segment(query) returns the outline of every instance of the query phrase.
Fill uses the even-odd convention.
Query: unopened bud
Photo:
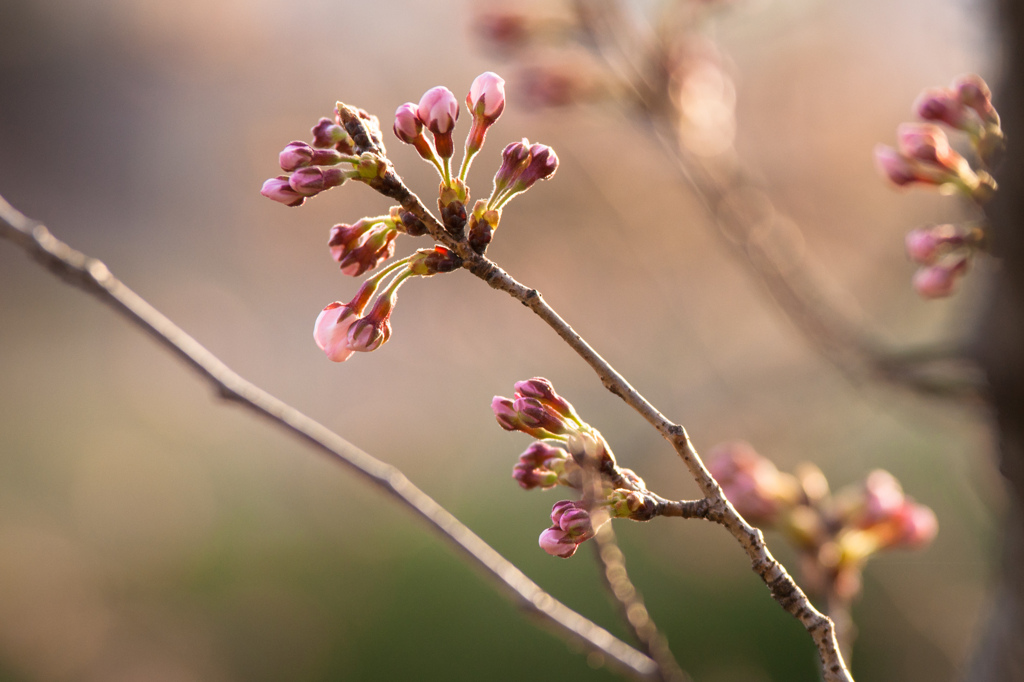
[[[455,151],[452,139],[452,132],[459,114],[459,108],[457,100],[450,90],[442,86],[437,86],[427,91],[422,97],[417,107],[417,118],[430,130],[434,137],[435,148],[439,156],[446,159],[451,157]]]
[[[338,168],[309,167],[300,169],[293,173],[289,180],[290,187],[301,195],[312,196],[331,188],[342,185],[347,178],[345,172]]]
[[[306,197],[292,189],[287,175],[282,175],[265,181],[261,189],[261,194],[266,197],[284,204],[288,206],[298,206],[304,203]]]

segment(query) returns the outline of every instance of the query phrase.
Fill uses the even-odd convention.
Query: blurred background
[[[985,613],[1003,501],[986,414],[872,385],[855,386],[818,356],[723,245],[661,148],[615,105],[537,110],[517,99],[515,72],[470,34],[475,4],[299,0],[5,0],[0,5],[0,195],[111,270],[240,373],[401,470],[557,597],[625,638],[588,550],[566,562],[547,556],[535,544],[559,491],[523,493],[509,475],[528,438],[496,427],[488,403],[519,379],[545,375],[609,441],[620,459],[668,497],[693,498],[697,491],[674,453],[527,310],[463,272],[404,286],[387,346],[337,366],[311,340],[312,322],[324,304],[352,297],[358,283],[340,274],[325,248],[330,225],[386,212],[389,203],[362,186],[345,186],[293,210],[260,197],[261,181],[277,173],[277,153],[343,100],[379,115],[397,169],[429,205],[437,175],[391,135],[391,111],[440,83],[462,96],[477,73],[492,69],[507,76],[509,105],[469,177],[477,196],[486,195],[504,143],[523,137],[553,145],[562,161],[556,177],[509,204],[489,254],[515,277],[541,290],[552,305],[666,415],[686,426],[700,452],[724,440],[744,438],[784,469],[814,460],[837,489],[883,467],[939,516],[940,534],[927,551],[885,553],[870,564],[854,615],[860,632],[852,661],[856,679],[945,680],[962,671]],[[0,244],[0,681],[516,680],[618,679],[595,659],[538,629],[408,513],[274,427],[218,400],[207,386],[109,309],[44,272],[10,244]],[[974,70],[993,81],[997,56],[985,4],[971,0],[738,0],[710,14],[703,33],[718,42],[736,84],[736,149],[804,232],[798,244],[891,340],[908,345],[964,336],[986,283],[976,272],[953,300],[924,303],[911,292],[902,235],[916,224],[960,218],[958,201],[926,192],[894,193],[875,175],[870,150],[879,141],[891,144],[918,91]],[[634,579],[685,669],[701,682],[817,680],[816,652],[799,624],[776,606],[730,535],[708,523],[661,520],[616,525]],[[769,546],[793,569],[796,561],[779,537],[768,533]],[[403,255],[429,242],[402,238]]]

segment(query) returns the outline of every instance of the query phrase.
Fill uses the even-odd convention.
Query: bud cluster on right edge
[[[934,511],[905,495],[899,482],[889,473],[881,469],[870,472],[864,481],[832,493],[824,474],[810,462],[799,465],[793,474],[780,472],[773,463],[744,442],[732,442],[716,446],[709,455],[708,468],[738,512],[751,523],[765,529],[773,528],[781,531],[800,554],[802,572],[808,589],[821,594],[829,594],[848,602],[860,591],[862,570],[868,559],[878,552],[891,549],[916,549],[926,547],[937,533],[938,525]]]
[[[874,154],[879,171],[895,186],[921,185],[937,187],[942,192],[962,195],[978,206],[989,200],[997,189],[997,184],[989,171],[996,156],[1003,148],[1003,132],[986,83],[977,74],[958,78],[949,88],[929,88],[920,95],[914,106],[915,112],[924,122],[904,123],[899,126],[897,148],[877,144]],[[965,274],[975,253],[988,248],[986,229],[979,223],[966,224],[943,224],[917,228],[907,234],[906,243],[908,255],[919,267],[913,278],[914,289],[924,298],[941,298],[952,294],[959,278]],[[975,157],[973,164],[952,148],[944,130],[939,124],[965,134]]]

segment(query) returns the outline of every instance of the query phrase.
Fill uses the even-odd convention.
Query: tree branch
[[[0,197],[0,236],[15,243],[43,266],[67,282],[94,295],[148,333],[212,384],[221,397],[236,402],[273,422],[359,475],[417,514],[435,531],[464,553],[471,563],[482,569],[510,595],[515,602],[527,612],[538,616],[564,638],[575,640],[602,653],[625,672],[636,677],[647,678],[656,673],[657,667],[653,660],[553,598],[428,495],[417,487],[398,469],[367,454],[317,422],[241,377],[141,297],[112,275],[102,262],[75,250],[55,237],[42,225],[27,218]]]

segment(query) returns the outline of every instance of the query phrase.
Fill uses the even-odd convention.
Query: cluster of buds
[[[424,277],[451,271],[461,266],[461,258],[443,246],[436,246],[432,249],[421,249],[411,256],[398,260],[364,282],[353,299],[347,303],[336,301],[325,307],[316,319],[314,326],[314,339],[320,349],[334,362],[344,362],[356,352],[369,352],[375,350],[385,343],[391,336],[390,317],[397,301],[397,293],[400,286],[408,279],[415,276]],[[390,276],[390,282],[382,288],[382,282]]]
[[[986,233],[981,227],[966,225],[941,224],[913,229],[906,235],[906,250],[911,260],[920,266],[912,279],[914,288],[924,298],[938,298],[950,296],[958,280],[967,270],[970,261],[974,254],[986,248]]]
[[[483,254],[499,221],[503,205],[538,181],[553,176],[559,160],[549,147],[524,141],[512,143],[506,149],[490,199],[478,201],[470,217],[466,209],[470,193],[465,181],[472,161],[483,146],[487,131],[497,120],[505,108],[504,79],[489,71],[474,79],[465,102],[473,121],[465,143],[465,154],[458,175],[452,173],[451,160],[455,150],[453,134],[461,107],[452,92],[441,85],[428,90],[417,104],[407,102],[397,109],[393,131],[401,141],[412,145],[422,157],[434,165],[441,176],[438,205],[447,235]],[[278,155],[283,174],[266,180],[260,193],[287,206],[299,206],[309,197],[356,179],[391,197],[397,180],[386,156],[378,121],[374,116],[338,102],[333,120],[324,117],[312,129],[312,142],[292,141]],[[314,340],[332,361],[344,361],[357,351],[372,351],[390,338],[390,319],[399,286],[411,276],[427,276],[460,268],[462,259],[447,248],[437,246],[396,262],[366,280],[350,303],[333,302],[322,310],[314,326]],[[397,235],[421,236],[428,233],[425,214],[394,206],[387,215],[363,218],[352,224],[337,224],[331,228],[327,247],[344,275],[362,276],[393,257]],[[390,281],[377,293],[388,276]]]
[[[830,592],[841,599],[850,600],[859,592],[861,572],[868,558],[881,550],[899,548],[913,549],[925,547],[934,537],[938,528],[936,518],[931,509],[905,496],[899,483],[891,474],[882,470],[872,471],[862,484],[851,486],[832,494],[823,473],[812,464],[801,464],[794,474],[780,472],[773,463],[760,455],[748,443],[736,442],[717,446],[710,455],[708,467],[737,511],[753,524],[780,529],[801,554],[801,564],[809,585],[818,592]]]
[[[287,173],[265,181],[261,190],[261,195],[289,206],[300,206],[309,198],[329,189],[340,186],[350,179],[365,180],[379,176],[383,171],[383,164],[371,154],[356,154],[353,141],[341,124],[339,111],[336,107],[334,120],[323,117],[311,131],[313,139],[312,144],[301,141],[292,141],[279,154],[280,168]],[[360,110],[359,115],[374,140],[380,140],[379,123],[376,117]]]
[[[978,204],[987,201],[997,189],[995,181],[986,169],[1004,142],[998,114],[993,106],[989,87],[979,76],[969,75],[957,79],[950,88],[931,88],[923,91],[913,107],[924,123],[904,123],[899,126],[897,149],[878,144],[875,149],[875,160],[880,171],[896,186],[919,184],[934,186],[945,192],[963,194]],[[913,230],[907,236],[907,250],[912,260],[921,266],[913,278],[914,289],[924,298],[938,298],[951,295],[958,279],[966,272],[973,254],[985,245],[985,235],[979,227],[941,225]],[[945,132],[939,123],[966,134],[977,157],[977,168],[951,147]]]
[[[561,501],[555,504],[551,516],[553,526],[541,533],[539,546],[550,555],[566,558],[573,555],[579,545],[597,532],[592,522],[596,509],[601,511],[600,518],[629,518],[635,520],[649,520],[656,514],[655,503],[643,480],[630,470],[618,467],[610,448],[599,432],[581,419],[571,404],[555,392],[550,382],[542,377],[516,382],[514,398],[494,396],[492,409],[499,424],[505,430],[522,432],[536,439],[520,456],[513,470],[513,477],[523,489],[548,489],[559,485],[583,491],[583,499],[576,501]]]

